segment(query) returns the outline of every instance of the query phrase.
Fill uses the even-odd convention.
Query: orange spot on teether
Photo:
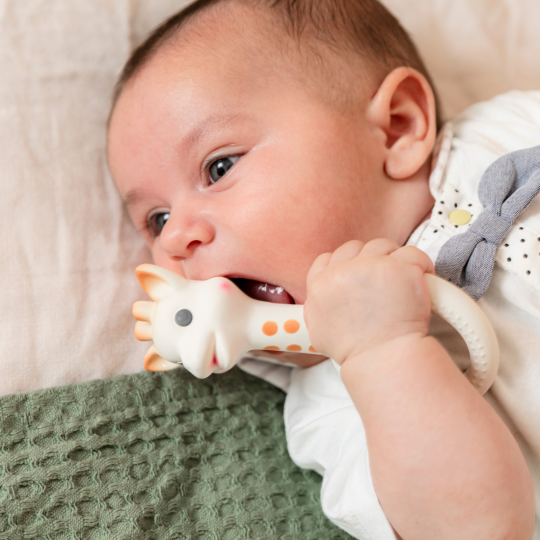
[[[262,332],[266,335],[268,336],[272,336],[276,334],[278,330],[278,326],[275,322],[271,321],[268,321],[263,324],[262,328]]]
[[[287,333],[292,334],[296,333],[300,329],[300,325],[298,321],[294,320],[287,320],[284,324],[284,329]]]
[[[289,345],[287,348],[287,351],[295,352],[299,352],[303,349],[298,345],[294,344],[293,345]]]
[[[311,352],[316,353],[317,351],[313,348],[314,347],[310,345],[308,350]]]
[[[279,351],[280,349],[279,347],[275,346],[268,346],[264,348],[264,350],[275,351]]]

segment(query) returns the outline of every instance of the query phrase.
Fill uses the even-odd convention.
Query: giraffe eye
[[[193,317],[192,313],[188,310],[186,309],[182,309],[177,312],[174,317],[175,323],[180,326],[185,327],[192,323]]]

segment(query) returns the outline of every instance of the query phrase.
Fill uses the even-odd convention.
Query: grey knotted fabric
[[[496,250],[508,233],[515,219],[530,203],[540,191],[540,145],[532,148],[509,153],[495,161],[484,173],[479,185],[479,198],[484,207],[483,211],[465,233],[454,236],[441,247],[435,266],[437,275],[455,284],[476,300],[484,295],[489,285],[493,270]]]

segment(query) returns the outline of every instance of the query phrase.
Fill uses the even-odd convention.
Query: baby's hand
[[[412,246],[400,247],[387,239],[376,239],[365,244],[356,240],[345,243],[334,252],[320,255],[314,262],[307,276],[307,298],[304,309],[304,316],[312,344],[317,351],[329,356],[341,365],[348,358],[361,354],[369,349],[403,336],[415,334],[424,337],[427,333],[429,324],[431,303],[427,285],[423,276],[426,272],[434,274],[434,268],[431,260],[424,252]]]

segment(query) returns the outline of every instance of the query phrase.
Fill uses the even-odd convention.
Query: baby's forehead
[[[158,90],[164,84],[174,84],[183,83],[187,92],[210,91],[217,93],[224,89],[241,94],[267,87],[274,80],[285,80],[294,71],[293,62],[288,60],[291,69],[285,69],[285,64],[277,70],[277,59],[271,59],[272,53],[270,47],[246,47],[245,40],[238,37],[226,40],[217,47],[216,39],[206,34],[198,35],[193,39],[184,39],[160,49],[135,78]]]
[[[210,8],[198,13],[175,31],[173,37],[164,42],[150,59],[151,63],[164,57],[168,58],[166,68],[171,72],[183,68],[198,69],[208,74],[207,84],[217,85],[225,78],[235,78],[240,84],[252,86],[259,84],[264,85],[269,78],[285,80],[308,87],[319,81],[325,86],[336,86],[341,82],[336,78],[340,72],[344,76],[351,71],[351,50],[340,50],[338,54],[327,54],[331,49],[320,40],[294,36],[283,19],[267,7],[258,7],[256,2],[227,1],[218,3]]]
[[[177,30],[172,37],[161,46],[160,50],[174,49],[178,52],[186,51],[196,57],[203,56],[210,60],[225,59],[232,52],[238,54],[232,59],[237,64],[243,64],[258,59],[265,58],[267,70],[272,67],[271,56],[277,61],[278,44],[283,44],[287,34],[286,30],[272,24],[268,14],[268,10],[257,10],[237,2],[217,3],[217,5],[198,14]]]

